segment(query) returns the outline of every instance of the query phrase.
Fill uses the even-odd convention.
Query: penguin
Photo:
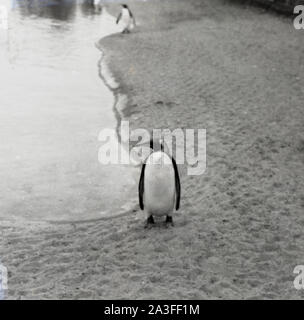
[[[181,187],[178,169],[175,159],[166,152],[164,150],[164,146],[161,142],[155,143],[152,139],[150,142],[150,148],[152,152],[144,162],[142,166],[138,189],[139,199],[139,207],[146,212],[146,221],[145,228],[149,228],[154,224],[154,220],[153,216],[167,216],[165,221],[167,226],[173,226],[173,215],[174,209],[179,211],[181,192]]]
[[[126,4],[122,4],[122,9],[120,13],[117,18],[116,23],[117,25],[121,20],[123,28],[122,34],[123,33],[130,33],[132,24],[135,26],[135,20],[134,16],[129,8]]]
[[[101,12],[102,10],[102,0],[93,0],[93,5],[96,12]]]
[[[0,5],[0,31],[1,29],[8,30],[8,12],[6,6],[2,5]]]

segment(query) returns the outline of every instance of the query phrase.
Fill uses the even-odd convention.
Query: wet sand
[[[9,270],[9,285],[8,298],[68,298],[199,299],[223,298],[250,299],[303,298],[303,294],[293,288],[293,270],[296,265],[303,264],[304,188],[303,176],[304,162],[304,110],[303,105],[304,33],[294,30],[291,19],[265,10],[218,0],[162,1],[154,0],[150,3],[130,2],[139,25],[131,35],[115,35],[102,40],[106,61],[119,86],[113,93],[128,95],[127,107],[121,112],[134,128],[207,128],[207,170],[203,176],[186,176],[186,167],[181,166],[182,198],[181,209],[176,215],[174,228],[166,229],[161,223],[147,232],[143,228],[144,216],[137,208],[122,217],[91,223],[46,224],[38,223],[19,226],[1,222],[0,257]],[[116,15],[116,7],[108,9]]]

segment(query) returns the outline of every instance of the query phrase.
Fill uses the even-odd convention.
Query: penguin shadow
[[[168,107],[166,108],[171,109],[179,104],[176,103],[171,101],[164,102],[166,101],[159,100],[155,102],[155,105],[161,107]]]
[[[135,34],[135,32],[126,33],[118,32],[116,33],[115,33],[109,36],[108,36],[104,38],[111,37],[111,39],[121,40],[121,41],[125,39],[125,40],[130,37],[132,37],[132,34]]]
[[[136,30],[128,31],[121,31],[114,35],[112,35],[112,37],[115,36],[119,38],[130,37],[135,34],[139,33],[139,31],[137,27]]]
[[[142,228],[145,230],[164,230],[173,229],[171,230],[182,228],[180,227],[185,227],[188,223],[188,221],[186,217],[181,212],[178,213],[174,213],[173,217],[171,216],[163,216],[159,217],[151,216],[142,223]]]
[[[163,228],[167,229],[172,228],[176,225],[175,224],[173,221],[172,217],[168,217],[168,215],[165,220],[161,218],[156,218],[152,216],[150,216],[146,221],[144,225],[144,229],[149,230],[153,228],[163,229]]]

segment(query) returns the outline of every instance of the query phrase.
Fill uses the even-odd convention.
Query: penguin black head
[[[128,6],[125,4],[121,4],[122,7],[128,9]]]
[[[154,139],[150,139],[150,149],[154,150],[153,151],[153,152],[158,151],[164,151],[164,144],[163,144],[161,139],[159,140]]]

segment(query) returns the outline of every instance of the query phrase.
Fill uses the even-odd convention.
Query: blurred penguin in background
[[[102,10],[102,0],[93,0],[93,5],[96,12],[101,12]]]
[[[7,7],[3,5],[0,5],[0,29],[7,30],[8,30],[8,14]]]
[[[130,33],[132,28],[135,26],[135,20],[134,16],[129,8],[126,4],[122,4],[122,9],[116,20],[116,24],[121,23],[123,29],[122,33]]]

